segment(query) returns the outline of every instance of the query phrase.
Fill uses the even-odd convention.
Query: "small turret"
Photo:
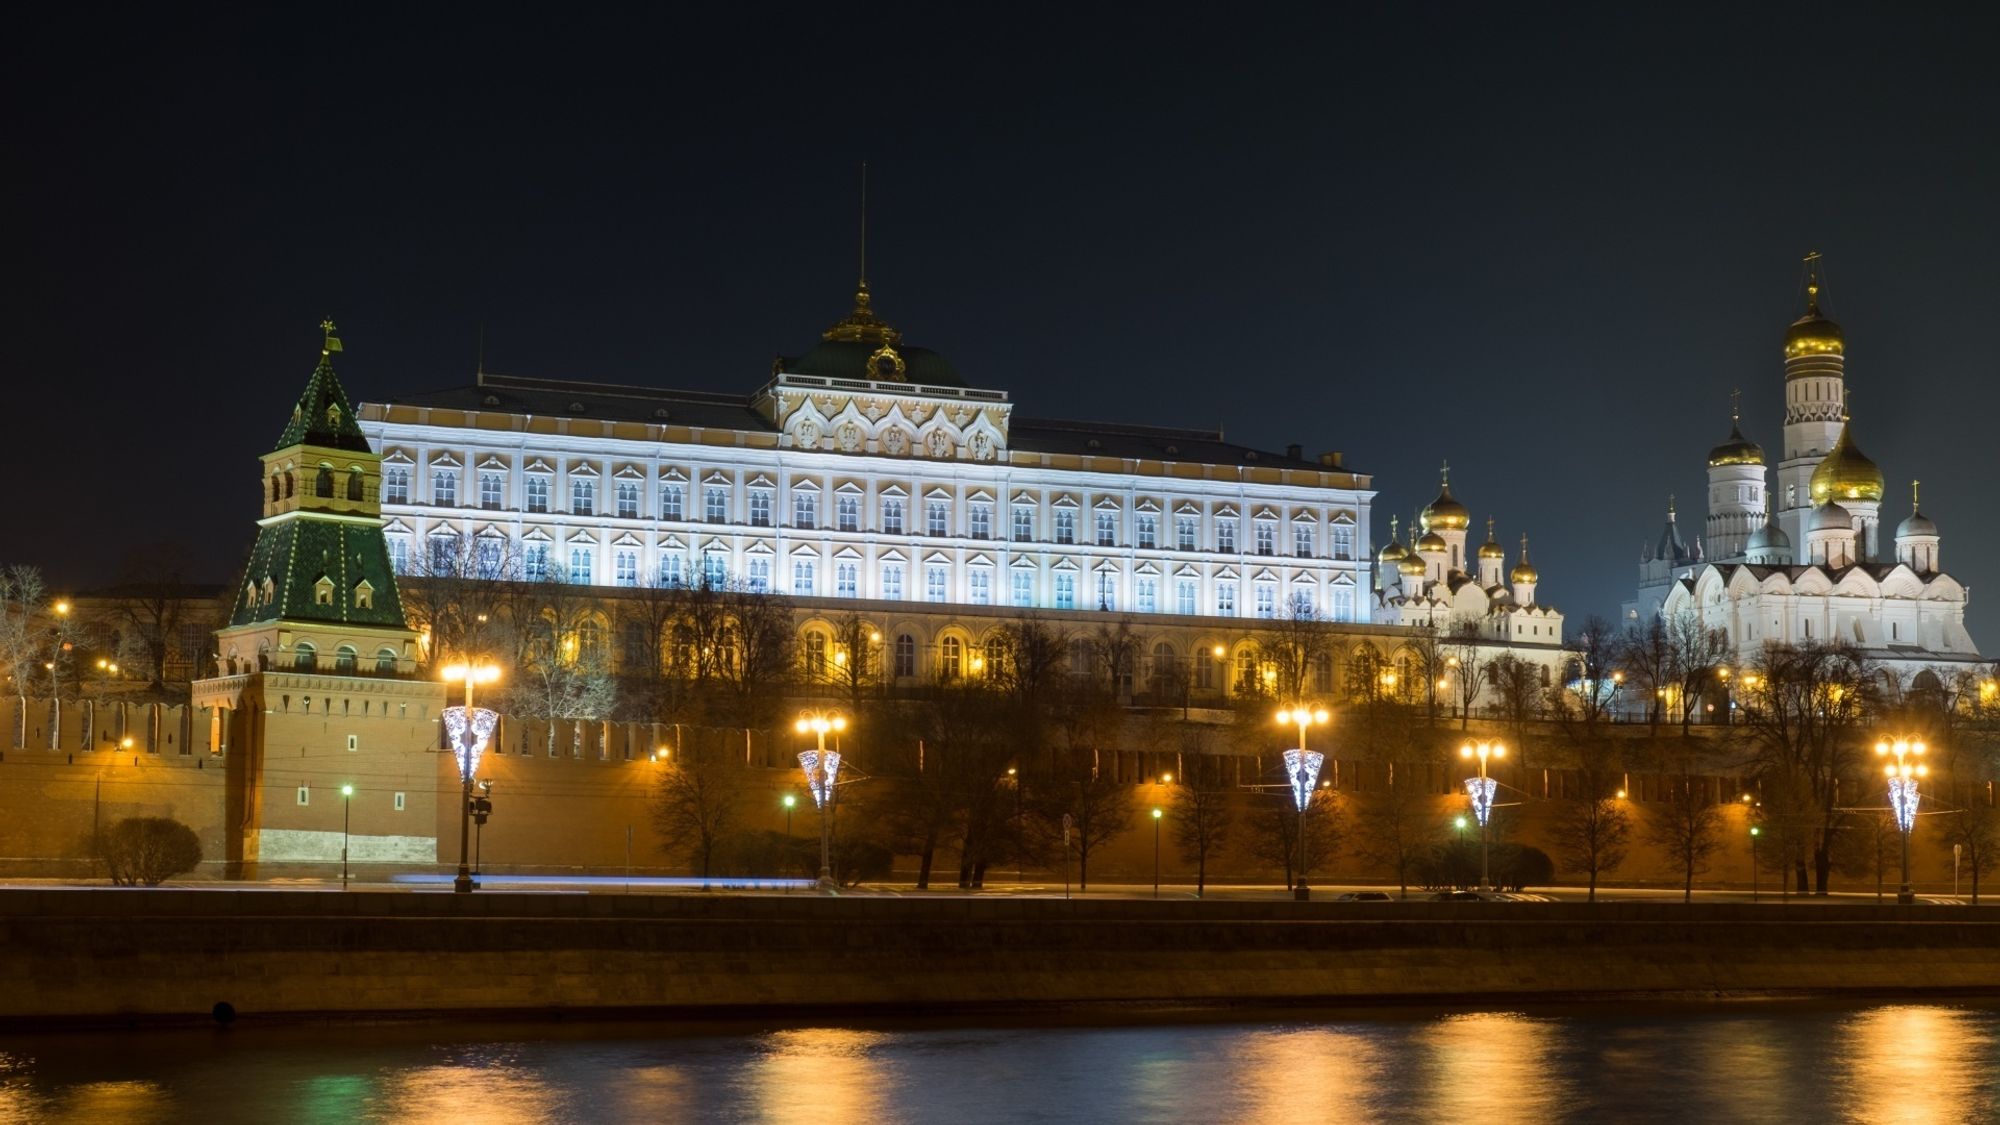
[[[1530,561],[1528,545],[1528,536],[1524,533],[1521,538],[1521,550],[1520,559],[1512,569],[1509,576],[1513,587],[1513,600],[1517,606],[1526,607],[1533,605],[1535,591],[1538,581],[1538,571]]]
[[[1487,524],[1488,535],[1478,550],[1478,580],[1481,587],[1490,590],[1502,584],[1504,552],[1496,540],[1494,532],[1494,520],[1489,517]]]
[[[1912,514],[1898,525],[1895,537],[1897,561],[1922,574],[1931,574],[1939,571],[1939,532],[1935,523],[1922,513],[1918,505],[1918,481],[1912,480]]]

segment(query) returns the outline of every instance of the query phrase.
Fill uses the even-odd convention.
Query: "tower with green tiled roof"
[[[351,844],[355,864],[427,865],[435,860],[436,742],[442,687],[417,675],[417,633],[406,623],[382,527],[379,456],[366,440],[332,364],[341,347],[328,321],[321,355],[274,448],[260,457],[261,518],[247,565],[235,589],[229,622],[216,633],[216,674],[193,684],[193,703],[207,712],[208,748],[227,769],[227,872],[241,877],[331,870]],[[339,830],[351,811],[350,833]]]
[[[303,671],[374,674],[408,672],[414,664],[414,639],[403,614],[379,514],[380,457],[370,448],[333,366],[332,356],[341,350],[331,322],[325,322],[323,352],[274,448],[261,458],[262,510],[258,537],[238,587],[228,627],[219,636],[218,654],[224,671],[281,666]]]

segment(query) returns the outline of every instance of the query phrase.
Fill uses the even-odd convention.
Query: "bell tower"
[[[1805,544],[1809,515],[1815,503],[1811,490],[1812,474],[1840,437],[1846,412],[1844,373],[1844,335],[1841,326],[1820,314],[1822,258],[1816,250],[1805,258],[1807,304],[1805,314],[1787,329],[1784,347],[1786,409],[1783,432],[1783,458],[1778,467],[1775,507],[1779,510],[1781,528],[1793,543]]]

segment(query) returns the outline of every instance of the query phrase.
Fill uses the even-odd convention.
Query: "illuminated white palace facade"
[[[1093,627],[1106,616],[1147,624],[1143,656],[1150,666],[1183,661],[1199,688],[1226,689],[1236,659],[1211,655],[1239,651],[1258,620],[1302,615],[1379,634],[1378,656],[1391,658],[1396,630],[1371,630],[1371,478],[1345,468],[1340,453],[1259,450],[1227,442],[1221,432],[1017,417],[1007,392],[969,387],[938,353],[904,344],[901,334],[875,316],[865,281],[850,312],[804,355],[778,359],[767,382],[748,396],[479,374],[471,386],[363,405],[362,426],[382,458],[385,531],[397,570],[417,574],[471,537],[480,558],[515,560],[529,580],[556,572],[576,583],[614,588],[718,578],[792,596],[810,617],[858,613],[881,624],[893,677],[935,675],[949,654],[1025,611]]]

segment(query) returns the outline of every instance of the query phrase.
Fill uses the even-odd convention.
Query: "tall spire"
[[[334,371],[330,356],[343,350],[330,317],[318,325],[323,334],[321,357],[311,375],[274,450],[301,444],[365,453],[372,450],[357,421],[352,405]]]

